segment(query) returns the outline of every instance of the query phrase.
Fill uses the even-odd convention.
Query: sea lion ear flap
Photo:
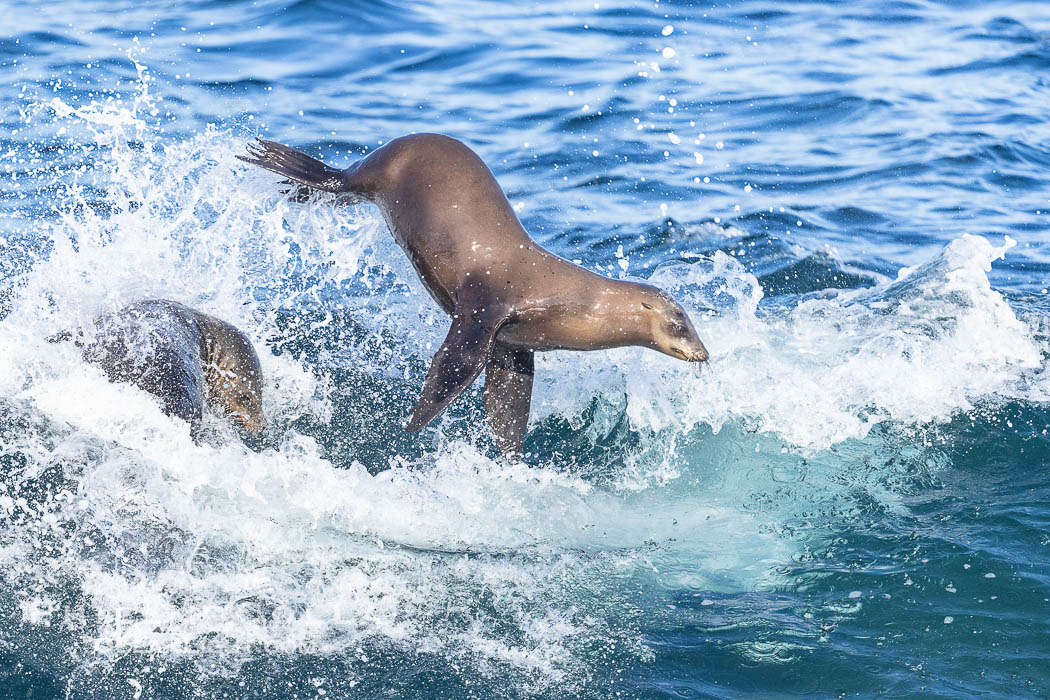
[[[444,342],[435,354],[418,401],[412,412],[412,417],[406,429],[409,432],[416,432],[438,415],[475,380],[485,366],[493,347],[498,330],[508,319],[509,313],[486,293],[481,285],[465,285],[460,293],[450,330]]]

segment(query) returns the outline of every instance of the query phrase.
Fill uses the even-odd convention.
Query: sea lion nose
[[[676,351],[682,359],[691,362],[706,362],[709,358],[709,354],[703,343],[695,332],[691,329],[691,337],[685,340],[680,347],[672,347],[672,350]]]
[[[705,362],[709,359],[709,355],[703,343],[697,340],[686,349],[673,348],[677,353],[680,358],[688,362],[697,363],[701,363]]]

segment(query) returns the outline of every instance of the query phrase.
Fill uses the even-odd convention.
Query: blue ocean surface
[[[894,697],[1050,697],[1050,3],[990,1],[495,2],[195,0],[179,3],[3,0],[0,10],[0,692],[5,697],[150,698],[221,697],[435,698]],[[256,135],[289,144],[342,168],[396,136],[428,130],[457,136],[485,159],[532,237],[556,253],[612,278],[647,279],[683,302],[712,358],[699,377],[687,364],[645,349],[540,354],[524,461],[500,460],[483,420],[479,383],[419,435],[402,430],[448,322],[373,208],[318,195],[301,204],[282,195],[278,177],[236,159]],[[251,336],[263,360],[268,427],[260,437],[242,436],[220,415],[209,415],[200,445],[145,392],[110,382],[73,347],[47,338],[142,298],[171,298],[230,321]]]

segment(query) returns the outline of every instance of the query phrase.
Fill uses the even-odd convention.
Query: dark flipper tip
[[[417,432],[424,427],[426,423],[418,416],[422,415],[414,411],[408,424],[405,428],[405,431],[409,433],[413,433]]]
[[[239,160],[269,170],[310,188],[337,193],[348,191],[345,172],[327,166],[322,162],[288,146],[257,137],[257,142],[247,144],[247,155],[238,156]]]

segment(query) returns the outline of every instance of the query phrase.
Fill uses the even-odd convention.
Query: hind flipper
[[[485,369],[486,374],[483,401],[489,425],[501,454],[508,456],[520,455],[529,415],[534,374],[534,352],[530,350],[518,350],[497,341]]]
[[[438,415],[473,382],[485,366],[493,347],[498,330],[508,319],[509,311],[493,300],[480,283],[463,287],[459,294],[451,328],[444,342],[435,354],[419,399],[412,412],[412,418],[406,428],[407,432],[416,432]]]
[[[255,144],[248,144],[248,156],[236,156],[242,161],[259,166],[288,178],[295,182],[316,189],[336,193],[348,191],[347,178],[344,171],[329,167],[322,162],[287,146],[271,141],[259,138]]]

